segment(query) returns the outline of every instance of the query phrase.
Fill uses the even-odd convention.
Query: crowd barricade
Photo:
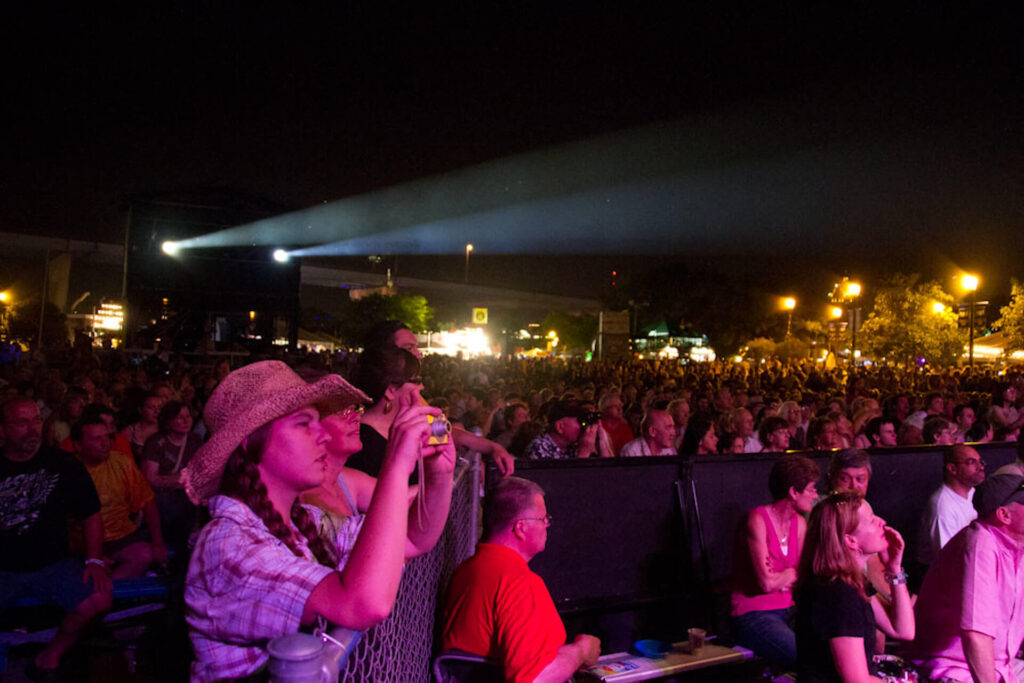
[[[348,659],[339,680],[357,683],[368,681],[399,681],[411,683],[429,682],[437,632],[436,621],[442,607],[439,601],[455,568],[474,553],[478,535],[478,521],[482,476],[479,453],[461,460],[457,472],[447,524],[436,546],[430,552],[407,563],[394,609],[389,617],[366,632]]]
[[[732,555],[737,527],[751,507],[771,502],[767,476],[778,454],[704,456],[690,460],[676,457],[517,462],[517,474],[540,484],[546,491],[546,504],[553,519],[546,548],[530,565],[543,578],[566,622],[594,629],[600,613],[632,613],[629,620],[617,624],[631,633],[607,633],[617,645],[672,622],[685,634],[685,626],[700,623],[722,628],[721,610],[732,569]],[[870,450],[873,473],[867,498],[877,513],[903,534],[907,542],[906,558],[913,558],[920,515],[927,500],[942,481],[942,448],[932,446]],[[1016,443],[977,445],[989,473],[1015,459]],[[824,494],[828,452],[801,451],[820,465],[823,475],[818,489]]]

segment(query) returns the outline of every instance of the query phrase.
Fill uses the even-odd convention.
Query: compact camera
[[[577,419],[582,429],[585,428],[593,424],[595,424],[599,421],[601,416],[599,412],[595,411],[589,411]]]
[[[438,445],[448,443],[450,433],[452,428],[450,423],[443,414],[437,417],[428,414],[427,417],[428,424],[430,425],[428,443],[430,445]]]

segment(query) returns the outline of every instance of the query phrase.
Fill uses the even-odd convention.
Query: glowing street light
[[[840,319],[843,315],[843,308],[836,306],[832,306],[829,310],[830,317],[834,319]]]
[[[946,306],[942,303],[938,301],[934,301],[932,304],[932,312],[936,314],[941,314],[945,312]]]
[[[785,297],[782,302],[783,306],[787,311],[787,325],[785,337],[788,339],[791,333],[792,313],[796,306],[797,300],[792,297]]]
[[[844,298],[851,299],[860,296],[861,292],[861,286],[858,282],[849,281],[845,283],[845,288],[843,294]]]
[[[465,261],[464,282],[468,284],[468,276],[469,260],[470,254],[474,248],[472,244],[466,244],[465,249]]]
[[[174,241],[166,241],[162,243],[161,248],[164,253],[170,256],[174,256],[180,251],[180,247],[178,243]]]
[[[4,303],[5,304],[9,302],[10,296],[8,292],[4,291],[0,293],[0,303]]]
[[[281,263],[285,263],[290,260],[290,256],[286,250],[280,248],[273,251],[273,258],[276,262]]]
[[[979,285],[980,281],[977,276],[970,274],[963,274],[960,279],[961,287],[969,292],[969,304],[970,308],[969,315],[969,366],[973,371],[974,349],[974,343],[976,296],[976,291]]]

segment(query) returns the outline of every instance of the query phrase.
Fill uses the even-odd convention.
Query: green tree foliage
[[[947,365],[956,363],[962,355],[963,340],[957,326],[957,316],[954,298],[933,281],[920,283],[918,275],[896,274],[876,292],[872,311],[858,333],[859,346],[876,359],[912,365],[921,356],[931,365]],[[936,301],[944,306],[943,310],[935,311]]]
[[[776,344],[775,354],[779,360],[785,361],[792,360],[802,360],[808,358],[810,350],[810,345],[805,341],[792,336]]]
[[[1024,283],[1012,279],[1011,298],[1008,304],[1000,308],[1000,318],[993,323],[993,328],[1004,331],[1008,339],[1008,349],[1013,350],[1024,348]]]
[[[745,356],[756,361],[764,360],[773,358],[776,352],[777,345],[773,340],[764,337],[760,337],[749,340],[745,345],[746,351]]]
[[[352,344],[360,344],[373,324],[386,320],[398,320],[404,323],[415,332],[429,332],[434,312],[424,296],[399,294],[393,295],[373,294],[362,298],[348,301],[339,315],[339,332],[346,341]]]
[[[40,315],[40,303],[38,299],[28,301],[13,308],[9,320],[9,329],[12,338],[24,342],[34,341],[38,338]],[[50,347],[64,345],[69,339],[66,315],[53,304],[47,301],[44,308],[43,335],[44,346]]]
[[[586,351],[591,350],[597,331],[597,317],[589,314],[570,314],[558,312],[549,312],[542,321],[542,331],[545,335],[550,331],[555,331],[559,339],[559,347],[565,350]]]
[[[635,317],[637,330],[660,320],[679,321],[679,327],[706,335],[719,356],[727,355],[739,347],[750,335],[767,336],[777,332],[780,337],[785,328],[785,318],[777,314],[769,316],[754,276],[744,269],[716,269],[706,264],[681,262],[659,267],[631,278],[623,278],[623,286],[617,287],[614,296],[607,294],[602,302],[612,310],[630,309]]]

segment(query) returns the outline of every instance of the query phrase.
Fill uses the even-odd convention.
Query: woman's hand
[[[443,414],[440,409],[421,405],[400,405],[389,433],[386,462],[392,462],[408,477],[421,456],[433,455],[435,452],[425,450],[436,447],[425,446],[429,435],[429,424],[426,415],[433,415],[435,419],[443,419]]]
[[[886,571],[892,574],[898,574],[902,569],[902,560],[905,547],[905,542],[899,532],[892,527],[886,526],[884,529],[884,534],[888,544],[886,549],[882,550],[879,554],[879,559],[882,563]]]
[[[424,465],[425,473],[429,475],[442,475],[450,477],[454,470],[456,458],[454,442],[449,433],[449,437],[446,443],[434,445],[424,445],[422,448],[422,455],[424,459]]]

